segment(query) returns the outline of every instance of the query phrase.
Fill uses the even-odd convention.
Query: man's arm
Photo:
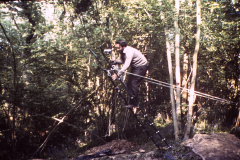
[[[132,52],[128,52],[127,54],[126,52],[126,59],[124,64],[122,68],[118,73],[118,76],[121,76],[123,73],[124,72],[127,70],[131,63],[133,57],[133,53]]]
[[[113,64],[123,64],[123,61],[120,59],[115,59],[117,60],[111,60],[115,63]]]
[[[111,61],[115,64],[123,64],[124,63],[121,58],[119,59],[114,58],[116,57],[111,57]]]

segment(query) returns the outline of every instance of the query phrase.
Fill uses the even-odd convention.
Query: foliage
[[[79,1],[37,2],[1,2],[0,56],[0,139],[1,143],[0,152],[0,159],[27,159],[33,157],[46,157],[64,148],[74,148],[74,144],[78,142],[89,144],[94,141],[96,145],[102,143],[99,137],[107,137],[109,126],[115,126],[114,132],[118,134],[118,138],[124,138],[128,129],[137,129],[135,121],[123,107],[123,103],[116,94],[113,87],[110,83],[109,79],[97,64],[96,59],[88,52],[91,47],[101,58],[99,46],[109,41],[112,43],[119,38],[123,38],[128,41],[128,44],[137,48],[149,59],[149,77],[166,82],[169,81],[167,66],[164,27],[166,23],[171,30],[173,26],[173,4],[167,1],[147,0],[133,1],[129,0],[121,1],[112,0],[100,1]],[[204,93],[228,99],[237,102],[239,98],[239,5],[226,1],[222,2],[204,1],[202,8],[201,45],[199,54],[197,90]],[[232,126],[234,120],[237,116],[237,106],[219,103],[203,98],[197,98],[194,119],[195,123],[205,120],[211,126],[216,124]],[[161,115],[161,122],[171,117],[169,89],[165,87],[147,83],[140,88],[139,102],[145,106],[147,111],[154,119]],[[195,20],[194,2],[190,6],[187,1],[181,4],[179,23],[181,34],[181,56],[187,51],[191,57],[194,50],[195,41],[194,37],[196,25]],[[53,132],[44,146],[39,148],[58,122],[52,118],[60,119],[81,101],[79,108],[70,113],[64,121],[75,126],[60,124],[57,130]],[[163,11],[166,17],[163,21],[160,16]],[[90,97],[84,98],[94,92]],[[40,152],[34,153],[40,148]]]

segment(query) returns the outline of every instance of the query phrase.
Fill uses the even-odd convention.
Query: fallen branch
[[[105,143],[108,143],[102,139],[102,138],[95,134],[91,132],[80,127],[78,127],[69,123],[65,122],[61,122],[61,119],[51,117],[45,116],[44,117],[53,119],[60,122],[61,123],[63,123],[73,127],[77,129],[84,130],[89,133],[97,137]]]
[[[55,132],[61,123],[64,123],[79,129],[79,128],[71,124],[64,122],[64,120],[66,117],[68,115],[74,110],[78,108],[79,108],[79,107],[83,100],[89,98],[92,94],[96,92],[99,87],[97,87],[94,91],[87,96],[83,98],[80,102],[75,105],[75,107],[74,107],[67,113],[62,117],[64,118],[59,119],[54,117],[50,117],[42,115],[40,116],[44,116],[44,117],[53,119],[59,122],[58,123],[58,124],[54,126],[53,130],[52,130],[44,141],[33,155],[31,158],[33,158],[33,157],[41,148],[41,152],[43,150],[46,145],[47,141],[48,141],[50,136]],[[99,137],[100,136],[95,135],[95,136],[96,136],[106,143],[104,140]],[[92,134],[94,135],[94,134],[88,131],[87,132]]]

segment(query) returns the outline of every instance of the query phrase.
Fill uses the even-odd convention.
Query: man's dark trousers
[[[129,75],[129,78],[127,83],[127,87],[130,93],[133,98],[134,99],[130,99],[129,104],[130,105],[138,106],[138,93],[141,82],[142,84],[143,78],[138,76],[133,75]],[[132,67],[132,69],[131,73],[136,74],[141,76],[145,76],[146,74],[147,68],[148,70],[148,65],[145,65],[137,67]]]

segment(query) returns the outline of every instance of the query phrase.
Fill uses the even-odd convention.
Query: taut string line
[[[180,88],[181,91],[184,92],[190,93],[190,89],[182,88],[184,87],[179,87],[175,85],[172,85],[168,83],[157,80],[147,77],[135,74],[125,71],[124,73],[135,76],[141,77],[145,79],[145,81],[146,81],[153,84],[159,85],[161,86],[175,89]],[[217,101],[222,102],[229,104],[231,103],[235,103],[235,102],[214,96],[200,92],[196,91],[194,91],[194,94],[197,96],[206,98]]]

